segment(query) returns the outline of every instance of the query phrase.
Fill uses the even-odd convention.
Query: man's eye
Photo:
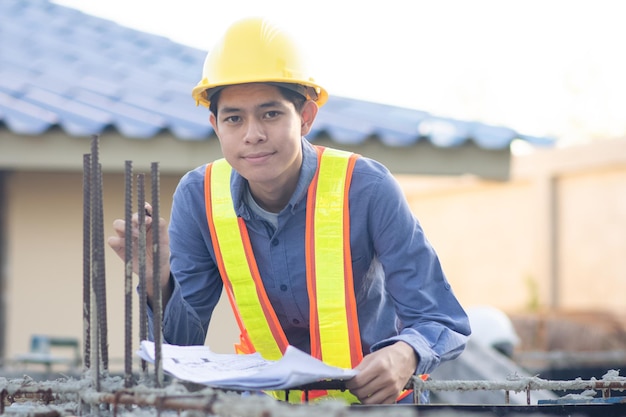
[[[280,113],[279,111],[269,111],[265,114],[265,118],[273,118],[277,117]]]
[[[235,123],[239,121],[240,119],[240,117],[238,116],[229,116],[224,119],[224,122],[233,123]]]

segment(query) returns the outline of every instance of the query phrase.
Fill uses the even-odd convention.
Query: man
[[[162,247],[167,247],[169,237],[170,258],[162,260],[160,279],[164,304],[163,333],[166,342],[181,345],[203,344],[214,306],[225,288],[241,331],[241,343],[235,347],[239,353],[258,352],[267,359],[278,359],[289,343],[334,366],[359,369],[359,374],[347,382],[348,394],[323,392],[319,395],[347,396],[364,404],[394,403],[403,397],[402,392],[412,375],[430,373],[440,361],[452,359],[462,352],[470,331],[467,317],[451,290],[439,262],[392,175],[384,166],[370,159],[341,151],[312,146],[305,138],[328,94],[308,76],[292,40],[283,32],[262,19],[245,19],[233,25],[206,58],[202,79],[192,92],[195,100],[210,108],[210,122],[218,136],[224,158],[186,173],[175,191],[168,235],[163,233]],[[110,246],[122,257],[124,252],[124,221],[118,220],[113,224],[118,236],[109,239]]]

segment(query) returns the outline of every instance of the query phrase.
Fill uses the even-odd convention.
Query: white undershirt
[[[259,216],[270,223],[276,230],[278,226],[278,214],[270,212],[264,209],[258,205],[251,193],[249,187],[246,187],[246,191],[244,194],[244,199],[250,208],[252,212]]]

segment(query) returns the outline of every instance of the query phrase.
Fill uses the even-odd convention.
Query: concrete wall
[[[421,222],[428,237],[440,256],[443,267],[457,295],[463,304],[496,304],[507,309],[513,308],[523,308],[529,304],[534,296],[529,290],[530,281],[538,283],[535,255],[537,220],[540,209],[536,201],[537,197],[531,182],[514,180],[509,183],[488,183],[459,178],[456,185],[412,193],[408,191],[408,198],[414,212]],[[548,290],[543,284],[540,292],[544,293]]]
[[[551,150],[513,159],[512,180],[506,183],[485,181],[469,177],[441,178],[400,178],[412,207],[437,251],[456,293],[464,305],[491,304],[510,312],[526,312],[545,308],[596,309],[625,314],[626,271],[626,141],[601,142],[575,149]],[[20,171],[11,173],[7,181],[7,213],[6,318],[5,359],[27,352],[30,335],[39,333],[82,338],[82,173]],[[107,246],[106,251],[109,350],[112,369],[121,364],[124,343],[123,264]],[[238,335],[228,304],[221,302],[206,342],[217,352],[231,352]],[[104,173],[105,236],[111,235],[111,221],[123,215],[124,175]],[[180,175],[161,174],[161,212],[167,219],[173,191]],[[134,297],[134,318],[137,323],[138,307]]]
[[[441,179],[423,178],[400,178],[414,212],[422,222],[427,234],[441,257],[443,265],[456,292],[465,305],[491,304],[510,312],[520,312],[545,309],[610,311],[626,317],[626,233],[626,141],[597,142],[581,147],[538,152],[532,155],[513,158],[512,179],[505,183],[491,182],[465,177]]]

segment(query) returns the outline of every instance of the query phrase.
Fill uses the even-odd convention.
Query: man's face
[[[220,93],[216,117],[211,113],[210,120],[220,141],[223,155],[233,168],[249,181],[251,187],[259,186],[265,189],[294,185],[297,181],[302,160],[301,137],[309,131],[317,111],[317,105],[310,101],[305,103],[302,110],[298,112],[291,101],[284,98],[277,87],[260,83],[227,86]]]

